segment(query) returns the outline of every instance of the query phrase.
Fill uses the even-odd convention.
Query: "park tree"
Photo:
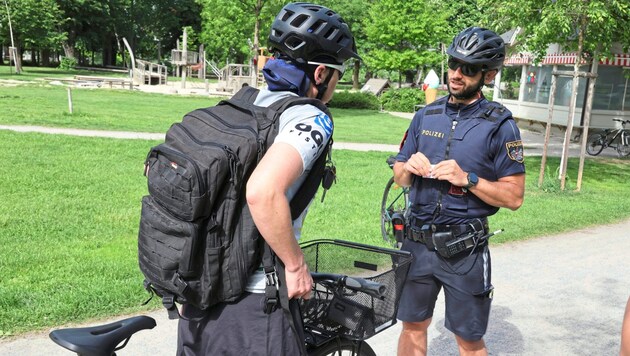
[[[3,4],[3,10],[8,9],[8,13],[5,11],[0,11],[0,21],[4,24],[8,24],[9,13],[12,21],[13,38],[18,54],[17,60],[21,61],[22,54],[25,49],[30,49],[49,48],[57,45],[61,37],[56,30],[56,25],[60,18],[61,14],[54,0],[11,0]],[[8,26],[1,26],[3,43],[7,44],[11,44],[11,40]]]
[[[535,54],[535,61],[540,61],[544,56],[549,45],[555,43],[561,45],[564,51],[576,51],[576,57],[569,118],[565,138],[565,143],[560,170],[561,188],[564,190],[568,151],[568,145],[573,126],[573,117],[577,94],[577,75],[581,63],[597,63],[601,57],[611,57],[616,46],[618,50],[627,52],[630,47],[630,2],[622,0],[509,0],[496,7],[488,19],[505,30],[518,26],[522,28],[524,35],[520,37],[519,48]],[[580,188],[586,140],[586,133],[583,137],[577,184],[579,190]],[[484,6],[493,6],[494,0],[477,0]],[[590,117],[590,106],[585,107],[585,117]],[[543,157],[541,168],[541,182],[545,161]],[[588,131],[588,119],[583,130]]]
[[[284,4],[284,1],[276,0],[197,0],[201,7],[202,26],[201,38],[207,53],[214,59],[219,62],[231,61],[239,63],[243,63],[251,58],[255,58],[257,51],[261,44],[266,42],[266,37],[273,19]],[[262,37],[265,42],[261,42],[261,33],[266,35]]]
[[[337,12],[346,22],[349,26],[355,39],[356,44],[359,55],[362,56],[364,52],[364,47],[367,43],[367,37],[364,24],[364,20],[368,15],[369,10],[375,0],[329,0],[320,2],[323,6],[327,6]],[[361,64],[360,60],[352,59],[348,65],[353,64],[353,70],[351,71],[353,86],[354,89],[359,89],[359,79]]]
[[[421,67],[435,65],[441,61],[440,44],[447,40],[447,20],[449,13],[438,1],[430,0],[384,0],[373,3],[364,24],[368,43],[364,46],[368,53],[363,57],[369,67],[379,70],[396,71],[399,76],[399,87],[404,71],[414,71]]]

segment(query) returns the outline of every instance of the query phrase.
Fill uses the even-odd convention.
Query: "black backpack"
[[[181,122],[173,124],[166,134],[165,142],[152,148],[148,154],[145,164],[149,195],[143,197],[138,240],[139,267],[145,277],[145,289],[161,297],[171,319],[179,317],[174,302],[191,304],[203,310],[219,302],[234,301],[243,293],[249,276],[260,266],[265,242],[256,228],[247,205],[244,192],[248,178],[278,133],[278,118],[286,108],[296,105],[312,104],[333,118],[325,105],[317,99],[291,97],[280,100],[267,108],[252,105],[259,91],[255,88],[245,87],[228,100],[222,101],[213,107],[199,109],[186,114]],[[291,203],[291,211],[294,219],[301,214],[315,194],[324,175],[330,175],[335,168],[327,167],[332,141],[332,137]]]

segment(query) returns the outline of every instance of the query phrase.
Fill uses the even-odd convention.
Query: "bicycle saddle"
[[[91,327],[73,328],[61,329],[52,331],[49,335],[51,339],[61,346],[80,355],[87,356],[112,356],[115,351],[125,346],[132,335],[138,331],[145,329],[152,329],[157,325],[153,318],[146,316],[137,316],[107,324]],[[123,346],[117,347],[123,341]]]

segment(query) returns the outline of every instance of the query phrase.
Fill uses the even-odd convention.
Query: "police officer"
[[[394,167],[395,182],[403,186],[410,186],[411,209],[406,237],[401,249],[411,251],[414,257],[405,285],[399,308],[398,317],[403,326],[398,347],[398,355],[425,355],[427,351],[427,333],[438,294],[443,286],[446,309],[445,327],[455,334],[460,354],[486,355],[487,351],[483,339],[487,327],[493,288],[491,283],[490,258],[487,241],[489,231],[487,217],[496,213],[501,206],[515,211],[523,204],[525,171],[520,133],[509,111],[499,104],[487,100],[480,90],[493,80],[502,66],[505,56],[504,41],[494,32],[484,28],[472,27],[464,30],[456,36],[448,49],[448,95],[427,106],[416,114],[408,130],[408,136],[396,159]]]

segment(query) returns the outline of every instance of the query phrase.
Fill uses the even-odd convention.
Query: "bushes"
[[[355,109],[365,109],[380,110],[380,106],[379,99],[374,95],[370,93],[366,92],[350,92],[345,90],[345,91],[336,92],[333,97],[331,101],[329,106],[334,108]]]
[[[425,104],[425,92],[418,88],[402,88],[400,89],[390,89],[386,91],[381,95],[380,100],[383,110],[387,111],[408,112],[414,112],[414,106],[418,104]]]
[[[74,69],[74,68],[77,64],[77,60],[74,58],[66,57],[62,57],[58,68],[62,70],[69,70]]]

